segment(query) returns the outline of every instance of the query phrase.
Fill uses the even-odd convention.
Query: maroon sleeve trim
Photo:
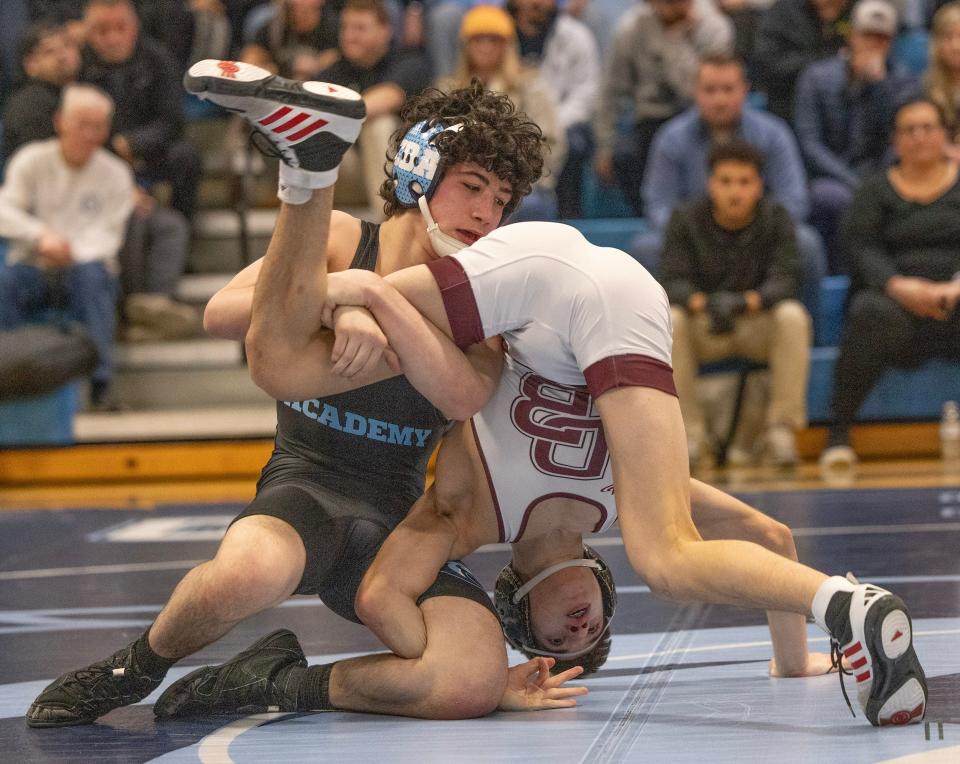
[[[631,386],[652,387],[677,397],[671,366],[656,359],[636,354],[625,354],[606,357],[593,364],[585,370],[584,375],[591,394],[595,398],[612,389]]]
[[[447,256],[429,262],[426,264],[438,284],[455,344],[462,349],[482,341],[485,337],[476,300],[468,278],[461,264],[452,256]]]

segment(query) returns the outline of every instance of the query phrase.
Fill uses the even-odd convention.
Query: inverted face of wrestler
[[[592,569],[585,567],[568,567],[553,574],[534,587],[529,595],[531,627],[538,644],[545,650],[561,653],[573,653],[584,650],[596,640],[604,626],[603,600],[599,584]]]
[[[441,230],[468,246],[492,231],[500,224],[504,211],[512,197],[512,187],[491,172],[472,162],[462,162],[447,168],[429,203],[430,213]]]

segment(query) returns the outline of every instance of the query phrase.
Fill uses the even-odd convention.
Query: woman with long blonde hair
[[[540,127],[546,139],[548,151],[544,175],[510,220],[516,222],[523,220],[555,220],[557,216],[556,181],[566,156],[565,136],[558,123],[556,98],[537,78],[537,73],[521,63],[513,18],[500,7],[480,5],[464,15],[461,27],[457,65],[453,75],[440,79],[437,83],[438,88],[445,91],[468,86],[472,80],[479,79],[486,89],[506,94],[516,106]]]
[[[942,109],[946,119],[948,140],[947,153],[953,159],[960,160],[960,2],[951,2],[942,6],[934,15],[930,43],[929,66],[925,79],[925,89],[928,97]]]

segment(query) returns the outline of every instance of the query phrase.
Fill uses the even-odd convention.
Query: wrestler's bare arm
[[[472,346],[463,354],[447,340],[434,325],[400,298],[390,307],[384,306],[386,323],[408,362],[402,369],[417,389],[451,419],[466,419],[482,407],[499,378],[503,358],[498,343]],[[274,348],[270,355],[278,367],[261,365],[254,380],[273,397],[285,400],[295,400],[332,395],[355,389],[397,375],[383,359],[349,378],[333,372],[337,361],[330,359],[337,340],[330,330],[320,329],[313,333],[307,345],[294,352],[292,348]],[[249,327],[253,297],[264,259],[260,259],[244,269],[211,299],[205,311],[204,326],[216,336],[243,340]],[[369,271],[350,272],[357,278],[380,279]],[[421,270],[435,289],[435,283],[425,267],[406,270]],[[320,313],[324,306],[317,291]]]
[[[331,275],[331,305],[345,300],[369,309],[387,337],[391,349],[399,356],[404,372],[412,384],[431,401],[444,400],[445,406],[437,405],[452,419],[465,420],[481,409],[499,382],[503,359],[500,340],[496,338],[474,345],[461,352],[453,343],[445,310],[435,281],[426,266],[416,266],[393,273],[382,279],[371,273],[345,272]]]
[[[206,333],[217,338],[243,341],[249,329],[254,290],[263,262],[262,257],[244,268],[210,298],[204,310],[203,323]]]
[[[389,535],[364,577],[355,599],[355,611],[362,621],[390,650],[404,658],[420,658],[427,646],[427,631],[418,599],[433,583],[445,563],[473,550],[461,548],[459,523],[454,516],[437,509],[432,489],[418,501],[404,520]]]
[[[277,387],[274,392],[286,394],[275,396],[285,400],[299,400],[339,394],[395,376],[396,372],[383,360],[355,376],[347,377],[332,372],[335,365],[330,358],[336,341],[333,331],[324,329],[314,336],[309,361],[302,359],[295,365],[299,369],[302,365],[310,367],[300,372],[291,370],[292,375],[283,388]],[[208,334],[219,338],[243,341],[250,325],[254,291],[263,262],[261,258],[237,273],[230,282],[218,291],[208,302],[204,312],[204,327]]]

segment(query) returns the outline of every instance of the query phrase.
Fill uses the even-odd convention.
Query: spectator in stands
[[[860,0],[853,10],[847,47],[837,55],[811,64],[802,73],[797,84],[794,120],[797,137],[810,175],[811,219],[823,238],[830,258],[831,272],[838,273],[847,271],[838,260],[839,250],[836,237],[840,219],[852,200],[853,194],[864,178],[882,169],[888,162],[892,122],[898,95],[910,91],[915,82],[907,72],[889,71],[887,61],[898,24],[896,11],[887,0]]]
[[[754,50],[754,72],[759,85],[768,93],[768,111],[792,123],[795,84],[802,70],[812,62],[836,54],[844,44],[849,24],[849,14],[852,0],[777,0],[761,19]]]
[[[145,190],[137,187],[134,209],[129,221],[123,245],[119,255],[121,292],[123,296],[124,339],[128,341],[151,341],[184,339],[199,334],[202,316],[197,308],[177,301],[174,296],[185,269],[189,250],[190,228],[183,216],[176,211],[162,206]]]
[[[92,376],[91,401],[96,408],[109,405],[108,389],[112,373],[111,352],[116,322],[117,258],[134,198],[134,184],[129,166],[102,148],[109,135],[113,105],[108,96],[92,86],[72,84],[65,88],[62,107],[56,118],[57,138],[25,144],[11,157],[0,193],[0,235],[12,240],[7,267],[0,269],[0,326],[11,329],[53,306],[63,307],[90,332],[99,353],[99,363]]]
[[[737,57],[746,62],[752,61],[757,32],[761,19],[772,3],[772,0],[717,0],[717,6],[730,20],[733,26],[734,34],[733,52]]]
[[[555,220],[557,216],[556,181],[565,159],[565,136],[559,128],[557,117],[557,105],[553,95],[536,76],[536,71],[524,66],[519,58],[513,18],[500,7],[480,5],[472,9],[464,16],[457,67],[453,76],[438,80],[437,87],[445,91],[469,86],[473,78],[479,79],[487,89],[507,94],[519,110],[527,114],[542,130],[548,146],[544,175],[511,218],[511,222],[534,220]]]
[[[231,51],[236,51],[235,55],[239,58],[239,53],[245,44],[250,41],[252,33],[258,31],[259,25],[256,24],[257,14],[263,12],[262,9],[270,4],[273,0],[223,0],[226,14],[231,30]]]
[[[181,74],[197,61],[209,58],[220,59],[229,57],[231,46],[231,29],[223,0],[140,0],[138,7],[144,34],[161,43],[172,54]]]
[[[537,69],[544,84],[553,94],[558,105],[559,125],[566,135],[567,159],[557,181],[558,212],[561,218],[582,217],[581,199],[583,174],[593,150],[592,121],[601,80],[600,55],[593,35],[584,24],[571,16],[559,13],[556,0],[507,0],[507,10],[513,15],[516,25],[521,57],[526,64]]]
[[[795,432],[806,425],[805,397],[809,366],[811,323],[808,313],[796,299],[799,289],[799,263],[793,222],[784,207],[763,196],[762,155],[751,145],[736,139],[713,147],[709,159],[708,194],[674,209],[666,235],[661,281],[671,301],[673,332],[673,368],[693,466],[708,456],[709,447],[703,410],[697,397],[696,380],[699,363],[741,357],[769,364],[772,391],[765,418],[766,430],[758,444],[740,444],[741,461],[755,454],[780,467],[796,463]]]
[[[137,188],[136,214],[130,216],[125,242],[120,258],[120,277],[125,299],[123,312],[128,324],[128,336],[172,339],[192,335],[198,329],[199,313],[194,309],[172,299],[178,282],[184,271],[188,249],[189,225],[180,213],[159,205],[145,190]],[[12,96],[5,113],[7,134],[5,144],[9,156],[24,143],[55,137],[55,115],[59,107],[62,88],[75,79],[79,66],[79,51],[63,27],[37,21],[21,40],[21,66],[31,79]]]
[[[367,205],[378,214],[382,214],[379,192],[389,139],[397,124],[397,116],[407,97],[429,85],[432,76],[425,55],[415,50],[391,51],[391,23],[389,15],[381,0],[347,0],[340,16],[339,60],[319,75],[319,79],[347,87],[361,93],[366,106],[367,117],[357,142],[345,156],[340,168],[336,190],[338,204],[355,203]]]
[[[770,366],[771,392],[765,418],[766,429],[758,444],[739,444],[738,462],[758,456],[779,467],[797,463],[795,432],[806,425],[806,394],[810,357],[810,317],[798,300],[800,265],[793,222],[784,207],[763,196],[763,156],[750,144],[737,139],[714,146],[709,157],[710,173],[707,195],[681,205],[674,211],[667,229],[661,280],[672,305],[673,331],[673,371],[687,435],[691,466],[710,456],[705,419],[696,391],[698,363],[740,357],[763,362]]]
[[[23,143],[50,138],[55,135],[53,116],[59,104],[62,87],[76,79],[80,62],[78,49],[61,24],[40,21],[28,27],[18,41],[18,59],[27,81],[11,94],[4,112],[4,159],[9,158]]]
[[[608,56],[593,127],[596,144],[595,164],[598,177],[605,183],[617,182],[638,216],[643,214],[640,190],[647,157],[655,132],[665,122],[688,106],[691,100],[699,59],[709,55],[727,53],[732,51],[732,27],[728,19],[714,10],[710,13],[696,12],[694,0],[651,0],[629,10],[621,19],[614,34],[612,51]],[[621,121],[621,105],[630,102],[632,127],[628,133],[618,136],[618,125]]]
[[[960,160],[960,2],[950,2],[940,8],[934,15],[930,47],[929,66],[924,83],[927,95],[937,104],[945,114],[948,140],[946,150],[951,159]]]
[[[76,22],[82,19],[84,7],[84,0],[28,0],[27,4],[29,8],[31,21],[46,21],[51,23],[64,24],[70,22]]]
[[[695,105],[663,125],[655,136],[643,181],[644,208],[653,230],[638,237],[634,244],[634,256],[652,272],[657,272],[665,227],[674,208],[680,203],[703,195],[707,189],[709,151],[713,145],[738,137],[756,147],[764,158],[763,180],[768,193],[786,209],[796,224],[801,263],[802,302],[815,314],[820,280],[825,272],[825,256],[820,238],[816,231],[803,223],[809,211],[805,172],[796,142],[788,125],[776,117],[750,108],[745,104],[748,88],[742,62],[730,56],[714,56],[701,60],[695,87]]]
[[[339,15],[344,0],[274,0],[276,10],[272,19],[256,33],[253,40],[244,47],[241,56],[242,60],[283,76],[302,80],[315,79],[319,73],[333,64],[337,57]]]
[[[893,140],[899,163],[867,180],[856,193],[845,227],[844,237],[851,265],[851,302],[834,374],[832,407],[834,419],[821,463],[824,467],[853,466],[857,457],[850,446],[849,431],[860,407],[886,368],[918,365],[934,356],[960,359],[960,191],[957,163],[946,156],[947,134],[945,118],[937,103],[919,98],[900,107],[896,114]]]
[[[85,13],[87,43],[82,52],[81,79],[99,86],[109,94],[117,105],[110,145],[115,153],[133,166],[138,177],[148,182],[163,180],[170,183],[172,193],[171,206],[190,220],[194,212],[201,171],[201,158],[196,148],[183,139],[182,89],[176,65],[171,55],[159,44],[140,34],[138,19],[130,0],[88,0]]]

